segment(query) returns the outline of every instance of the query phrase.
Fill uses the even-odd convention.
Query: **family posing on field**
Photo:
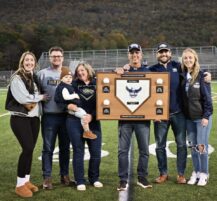
[[[62,47],[52,47],[49,51],[50,66],[41,70],[35,74],[34,70],[37,65],[35,55],[31,52],[24,52],[20,59],[18,69],[11,77],[5,107],[11,114],[10,122],[11,128],[22,149],[18,162],[17,175],[16,194],[22,197],[30,197],[40,189],[30,181],[31,168],[33,152],[36,144],[41,124],[41,129],[43,141],[42,160],[43,182],[43,189],[49,190],[53,189],[52,176],[52,159],[56,140],[58,137],[59,151],[60,181],[63,185],[70,186],[72,182],[69,177],[70,142],[73,149],[73,168],[75,184],[78,191],[86,191],[86,185],[84,167],[84,158],[85,142],[87,143],[90,154],[88,170],[88,182],[96,188],[103,188],[103,183],[99,180],[100,172],[102,134],[100,121],[96,120],[96,81],[94,69],[86,62],[79,63],[75,70],[74,75],[69,68],[63,66],[64,54]],[[166,146],[168,131],[171,125],[177,146],[177,184],[183,184],[187,183],[192,185],[205,186],[209,178],[208,157],[208,141],[212,123],[212,114],[213,110],[210,85],[211,77],[210,73],[201,71],[197,53],[189,47],[183,51],[181,64],[175,61],[171,60],[172,54],[170,46],[166,43],[160,43],[157,48],[156,56],[159,63],[149,67],[142,64],[142,50],[139,44],[130,44],[127,52],[129,63],[124,66],[115,70],[119,75],[128,72],[168,72],[170,76],[170,101],[169,110],[170,114],[168,120],[154,120],[154,129],[159,175],[154,181],[159,184],[166,182],[169,178],[167,164]],[[150,138],[150,120],[137,121],[131,120],[119,120],[118,125],[118,174],[120,181],[117,190],[123,191],[128,189],[128,174],[129,164],[128,157],[131,139],[134,131],[138,142],[139,156],[137,169],[138,179],[137,184],[143,188],[151,188],[152,186],[148,179],[149,142]],[[193,172],[188,182],[184,175],[187,161],[187,146],[191,149]],[[185,144],[187,136],[188,145]]]

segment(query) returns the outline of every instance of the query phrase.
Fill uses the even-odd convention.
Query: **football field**
[[[155,184],[154,181],[158,174],[157,162],[154,149],[155,145],[154,140],[153,128],[151,128],[150,153],[149,164],[149,175],[148,180],[153,184],[153,188],[149,189],[144,189],[136,185],[137,179],[136,170],[138,154],[136,141],[134,138],[133,164],[132,185],[130,189],[130,200],[141,201],[199,201],[217,201],[217,114],[217,82],[212,82],[212,92],[214,109],[213,118],[213,124],[209,140],[210,150],[211,151],[209,165],[210,178],[207,186],[202,187],[187,185],[180,185],[176,184],[176,178],[177,174],[176,169],[176,146],[172,132],[169,132],[168,141],[168,158],[169,180],[164,184]],[[118,200],[119,196],[119,192],[117,190],[119,179],[117,175],[117,150],[118,138],[117,121],[102,121],[103,142],[102,151],[102,157],[100,169],[100,181],[105,185],[102,189],[97,189],[87,184],[87,190],[83,192],[78,192],[75,187],[76,186],[66,187],[62,186],[59,181],[58,148],[55,149],[53,167],[53,172],[52,176],[54,184],[54,189],[50,191],[46,191],[41,188],[42,180],[41,160],[42,140],[41,134],[39,134],[38,141],[34,153],[31,176],[32,182],[40,187],[39,192],[35,193],[33,198],[26,200],[39,201],[111,201]],[[19,145],[15,137],[10,128],[9,121],[10,117],[4,107],[6,93],[6,89],[0,89],[0,176],[0,201],[11,201],[24,200],[16,195],[14,191],[16,182],[17,163],[19,154],[21,150]],[[185,176],[189,178],[192,171],[192,166],[189,149],[188,152],[188,158]],[[88,165],[88,151],[85,156],[85,164],[86,170]],[[73,180],[72,164],[70,162],[70,176]]]

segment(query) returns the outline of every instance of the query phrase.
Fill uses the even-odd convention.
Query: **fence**
[[[13,73],[13,71],[0,71],[0,87],[6,87],[8,84],[10,80],[10,78]]]
[[[65,51],[64,54],[64,65],[71,66],[69,67],[73,68],[73,64],[75,64],[79,61],[85,61],[91,64],[95,69],[99,69],[103,71],[105,71],[108,69],[114,69],[118,67],[122,66],[128,62],[127,55],[127,49],[111,49],[109,50],[97,50],[75,51]],[[198,52],[200,59],[200,63],[207,64],[217,64],[217,48],[214,46],[203,46],[199,47],[191,47],[193,48]],[[144,59],[147,60],[149,66],[155,63],[156,63],[156,49],[154,48],[144,48],[143,51]],[[39,65],[42,69],[43,68],[47,67],[49,64],[49,57],[48,52],[43,52],[39,60]],[[173,59],[178,60],[178,59],[181,55],[183,51],[186,47],[175,47],[172,49],[173,55]]]
[[[89,63],[93,66],[96,71],[109,71],[113,70],[117,67],[123,66],[124,64],[128,63],[127,54],[127,49],[112,49],[108,50],[98,50],[76,51],[64,51],[64,65],[69,66],[73,70],[77,65],[79,61],[85,61]],[[203,46],[199,47],[191,47],[196,50],[199,56],[199,61],[202,68],[207,70],[212,73],[212,78],[217,80],[217,47],[213,46]],[[143,51],[144,59],[149,65],[153,65],[156,61],[156,49],[152,48],[144,48]],[[6,86],[9,80],[12,71],[4,72],[6,71],[0,71],[0,87]],[[43,52],[39,60],[40,69],[47,67],[49,64],[49,57],[48,52]],[[183,51],[187,47],[173,47],[172,50],[174,60],[179,60]]]

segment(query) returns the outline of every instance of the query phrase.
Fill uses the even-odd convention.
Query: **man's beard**
[[[167,60],[160,60],[162,59],[158,60],[161,62],[159,63],[166,64],[171,60],[171,57],[167,57]]]

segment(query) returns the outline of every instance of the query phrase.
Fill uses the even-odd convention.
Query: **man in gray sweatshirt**
[[[49,190],[53,188],[51,177],[52,169],[52,163],[53,153],[57,136],[58,136],[59,146],[59,156],[60,176],[60,180],[62,184],[69,185],[70,181],[68,174],[69,172],[69,145],[70,145],[68,136],[66,130],[66,123],[65,125],[66,117],[66,113],[63,108],[59,107],[54,100],[55,92],[57,86],[60,81],[60,75],[64,58],[63,55],[63,49],[60,47],[52,47],[49,51],[49,57],[51,65],[48,67],[39,71],[37,75],[39,80],[40,87],[42,92],[48,94],[50,97],[49,101],[43,103],[43,113],[41,122],[43,142],[42,158],[42,162],[43,178],[44,178],[43,185],[43,189],[47,189]]]

